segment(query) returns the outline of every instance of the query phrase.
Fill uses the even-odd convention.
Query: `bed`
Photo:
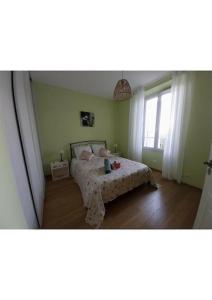
[[[87,209],[87,213],[85,221],[92,226],[100,227],[105,215],[105,208],[104,204],[115,199],[121,195],[128,192],[141,185],[147,183],[149,183],[155,187],[156,185],[150,168],[144,164],[140,163],[120,157],[110,156],[109,159],[111,163],[115,160],[121,162],[121,168],[114,170],[109,174],[105,174],[104,169],[104,157],[95,156],[90,161],[83,160],[76,158],[75,151],[76,147],[82,146],[103,145],[107,147],[106,141],[85,141],[87,142],[70,143],[71,167],[71,173],[75,181],[79,185],[82,195],[84,205]]]

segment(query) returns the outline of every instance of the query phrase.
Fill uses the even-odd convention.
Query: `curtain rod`
[[[171,80],[172,78],[173,72],[160,79],[149,84],[144,87],[144,90],[148,90],[157,86],[158,85],[162,84]]]

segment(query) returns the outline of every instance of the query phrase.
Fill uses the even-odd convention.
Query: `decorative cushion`
[[[83,151],[86,151],[91,153],[92,155],[92,150],[90,146],[88,145],[84,145],[86,146],[78,146],[74,147],[74,152],[76,156],[77,159],[80,159],[80,156]]]
[[[92,144],[92,149],[95,156],[99,156],[99,152],[101,148],[104,148],[105,150],[105,144]]]
[[[90,152],[86,151],[82,151],[84,152],[81,152],[80,159],[83,160],[87,160],[87,161],[91,160],[94,156],[94,154]]]
[[[99,155],[102,157],[106,157],[110,156],[110,151],[108,149],[102,148],[99,150]]]

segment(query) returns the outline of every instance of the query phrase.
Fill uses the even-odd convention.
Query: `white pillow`
[[[100,156],[99,152],[101,148],[104,148],[105,150],[105,144],[92,144],[92,149],[95,156]]]
[[[90,146],[88,145],[84,145],[86,146],[78,146],[74,147],[74,152],[76,156],[77,159],[80,159],[81,153],[84,151],[91,152],[92,154],[92,150]]]

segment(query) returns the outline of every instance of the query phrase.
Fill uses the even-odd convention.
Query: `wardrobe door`
[[[34,202],[36,210],[40,225],[42,224],[43,208],[45,187],[45,183],[43,171],[37,131],[34,111],[31,88],[30,83],[29,73],[27,72],[17,71],[13,73],[13,79],[15,100],[20,131],[26,163],[32,192]]]
[[[20,137],[18,128],[14,103],[13,98],[12,85],[12,81],[11,72],[6,71],[0,71],[0,114],[1,122],[3,125],[3,129],[5,133],[7,148],[8,153],[12,168],[12,171],[14,176],[18,194],[21,204],[25,218],[29,228],[38,228],[38,223],[32,199],[28,177],[26,170]],[[7,199],[4,200],[7,201]]]

